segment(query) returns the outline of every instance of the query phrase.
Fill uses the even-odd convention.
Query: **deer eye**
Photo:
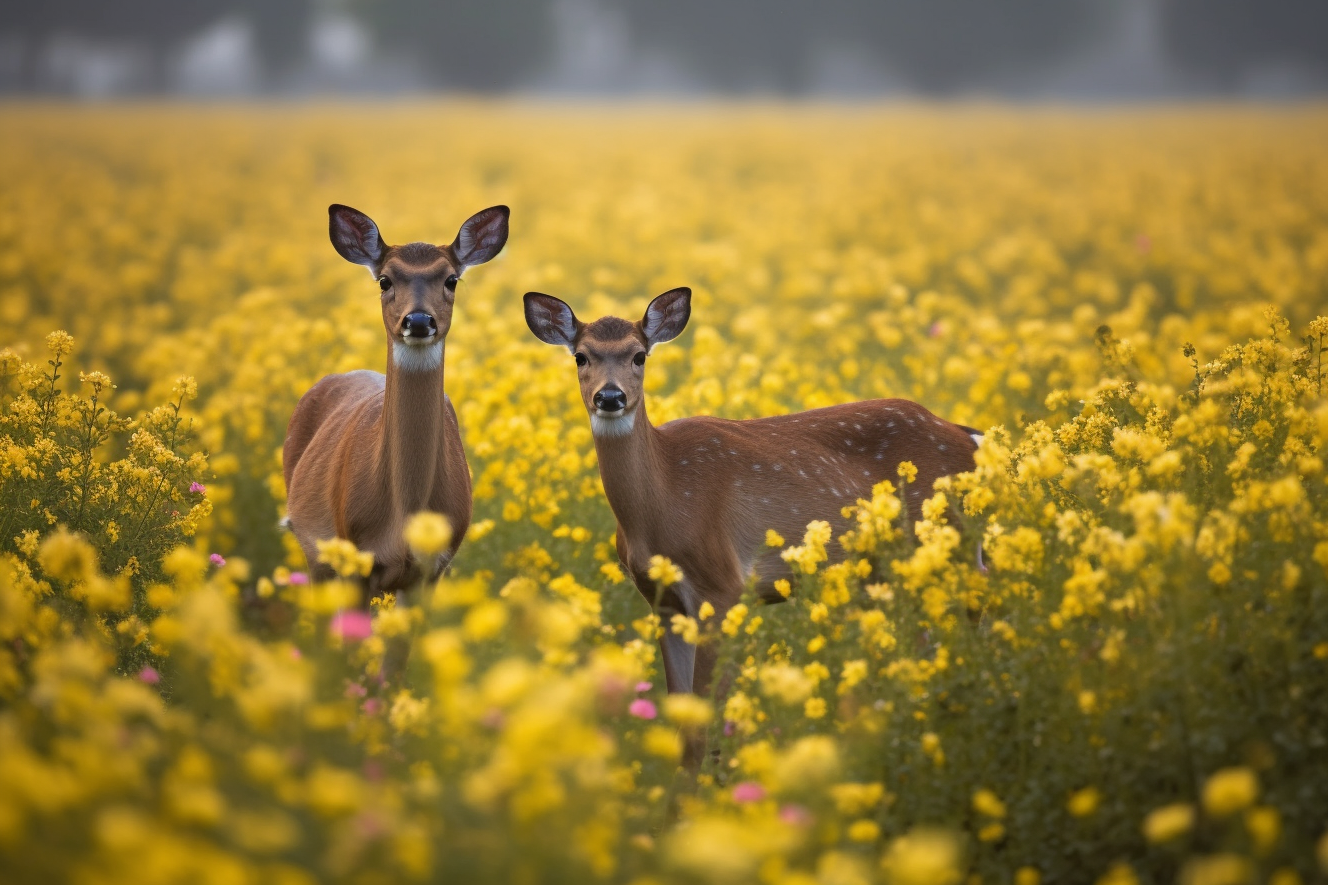
[[[459,276],[455,274],[451,274],[445,281],[443,286],[450,291],[455,291],[456,287],[459,282]]]
[[[381,291],[386,292],[390,288],[392,284],[389,278],[386,275],[379,277],[378,282]]]
[[[639,366],[637,367],[643,366],[646,360],[646,352],[639,352],[634,355],[633,360],[634,365]]]
[[[575,360],[578,367],[582,367],[587,366],[588,360],[585,354],[577,351],[574,355]]]

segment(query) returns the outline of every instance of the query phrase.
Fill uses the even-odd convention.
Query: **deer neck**
[[[430,503],[448,484],[447,466],[442,455],[446,441],[443,357],[446,343],[441,341],[431,347],[412,347],[392,341],[389,346],[383,409],[380,418],[378,460],[378,473],[398,512],[411,513],[428,508]]]
[[[665,474],[667,459],[661,434],[650,422],[643,401],[638,407],[630,432],[619,434],[596,433],[594,438],[601,477],[605,492],[618,523],[628,535],[649,531],[666,509],[669,489]]]

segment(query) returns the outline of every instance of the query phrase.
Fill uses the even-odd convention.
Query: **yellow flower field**
[[[1004,883],[1312,883],[1328,877],[1328,412],[1322,351],[1328,331],[1328,115],[1321,108],[1098,110],[781,106],[533,106],[453,102],[417,105],[0,107],[0,878],[7,882],[265,882]],[[621,572],[571,357],[526,330],[520,296],[530,289],[564,298],[581,317],[638,316],[653,295],[683,284],[695,291],[691,326],[653,354],[646,380],[654,422],[695,414],[747,417],[895,395],[987,432],[974,473],[949,479],[914,527],[900,521],[909,470],[854,506],[849,535],[767,539],[787,552],[789,602],[660,624]],[[464,277],[446,355],[446,387],[458,410],[475,487],[475,521],[448,577],[359,614],[352,580],[368,563],[348,544],[324,552],[346,581],[311,585],[294,539],[282,533],[281,439],[297,397],[324,373],[386,365],[376,284],[331,249],[325,210],[336,201],[368,212],[389,241],[449,241],[466,216],[496,202],[513,208],[506,252]],[[728,692],[715,702],[664,695],[654,639],[667,628],[718,644]],[[705,731],[713,751],[695,781],[677,769],[684,738]],[[432,549],[449,530],[426,516],[409,527],[414,546]],[[661,560],[651,575],[667,583],[678,567]]]

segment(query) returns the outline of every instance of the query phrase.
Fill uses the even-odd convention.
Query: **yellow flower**
[[[1253,866],[1247,858],[1233,853],[1221,853],[1193,858],[1186,863],[1181,872],[1180,881],[1186,885],[1245,885],[1253,881]]]
[[[772,774],[773,784],[778,792],[803,792],[813,790],[834,778],[840,770],[840,757],[838,747],[833,739],[825,736],[802,737],[777,757]]]
[[[699,624],[695,619],[681,614],[674,614],[671,619],[670,626],[671,632],[682,637],[687,643],[696,644],[699,639]]]
[[[1014,885],[1041,885],[1042,878],[1040,872],[1037,868],[1029,866],[1024,866],[1016,870],[1014,878]]]
[[[339,538],[316,541],[319,562],[330,565],[342,578],[349,578],[359,576],[366,577],[370,574],[373,564],[373,553],[368,551],[360,552],[350,540]]]
[[[901,461],[897,468],[897,475],[906,483],[911,483],[916,481],[917,475],[917,467],[910,461]]]
[[[1280,838],[1281,832],[1281,817],[1277,809],[1266,806],[1260,806],[1249,809],[1244,815],[1246,827],[1254,844],[1256,852],[1262,855],[1271,851],[1276,845]]]
[[[1206,782],[1203,790],[1202,799],[1205,811],[1216,817],[1225,817],[1249,807],[1258,798],[1259,788],[1257,778],[1253,770],[1247,767],[1232,767],[1218,770]]]
[[[883,858],[882,865],[890,885],[953,885],[961,880],[961,854],[958,839],[948,831],[928,828],[917,828],[893,840]]]
[[[973,809],[980,814],[994,818],[1003,818],[1006,814],[1006,806],[993,791],[986,789],[979,789],[973,794],[972,803]]]
[[[865,843],[875,842],[880,836],[880,827],[875,821],[867,819],[859,819],[849,825],[847,832],[848,837],[851,841]]]
[[[721,631],[724,635],[732,637],[736,636],[742,624],[748,613],[748,607],[742,603],[738,603],[731,607],[725,616],[721,624]]]
[[[769,547],[776,548],[784,547],[785,539],[773,529],[768,529],[765,538],[765,545]]]
[[[1144,819],[1143,832],[1148,841],[1155,843],[1168,842],[1184,834],[1192,828],[1195,816],[1193,806],[1186,803],[1176,803],[1153,810]]]
[[[858,816],[873,809],[887,797],[881,783],[841,783],[830,787],[830,793],[840,814],[847,816]]]
[[[49,333],[46,338],[46,346],[54,355],[59,356],[67,355],[72,351],[74,340],[67,332],[60,330]]]
[[[1105,874],[1098,878],[1096,885],[1139,885],[1139,880],[1137,875],[1129,864],[1121,862],[1112,865]]]
[[[1074,816],[1080,818],[1090,817],[1097,812],[1102,800],[1102,794],[1097,788],[1090,786],[1077,791],[1072,794],[1067,803],[1067,810]]]
[[[650,578],[662,587],[667,587],[682,581],[684,576],[682,570],[666,557],[659,555],[655,555],[650,558],[648,572]]]
[[[804,717],[809,720],[815,720],[823,718],[827,711],[827,705],[825,699],[820,697],[811,697],[804,704]]]
[[[663,700],[663,711],[666,718],[685,729],[698,729],[709,723],[714,715],[710,702],[694,694],[670,694]]]
[[[715,610],[712,604],[708,600],[701,603],[698,612],[697,619],[700,621],[705,621],[714,615]]]
[[[406,520],[403,534],[406,541],[417,558],[428,559],[434,557],[448,549],[453,537],[452,527],[446,517],[430,511],[422,511],[410,515]]]
[[[643,736],[643,747],[647,753],[675,762],[681,755],[681,741],[677,732],[673,729],[662,726],[650,726]]]
[[[86,581],[96,575],[96,554],[91,545],[81,536],[61,528],[49,536],[41,544],[38,560],[46,574],[53,578],[66,582]]]

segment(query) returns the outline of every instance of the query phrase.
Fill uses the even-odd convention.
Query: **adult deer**
[[[617,550],[637,587],[667,622],[673,613],[696,616],[702,603],[709,601],[720,618],[738,600],[752,574],[759,594],[768,601],[782,600],[772,583],[790,569],[764,541],[768,528],[788,538],[800,537],[809,521],[821,518],[842,529],[847,526],[840,510],[860,497],[869,499],[874,483],[895,477],[900,461],[912,461],[919,471],[907,503],[915,511],[938,477],[973,469],[978,432],[943,420],[916,403],[900,399],[862,401],[782,416],[742,420],[690,416],[655,427],[647,416],[642,386],[647,356],[655,346],[679,336],[690,317],[690,289],[679,287],[653,299],[639,322],[609,316],[584,324],[562,300],[535,292],[525,294],[525,317],[533,333],[544,342],[565,347],[575,356],[582,398],[590,418],[604,489],[617,521]],[[713,646],[693,646],[671,631],[660,642],[668,692],[708,691],[715,658]],[[685,577],[659,596],[647,573],[652,555],[664,555],[681,567]]]
[[[330,237],[335,250],[348,261],[366,266],[379,285],[387,348],[387,375],[365,370],[325,376],[300,398],[290,421],[283,451],[289,523],[317,578],[331,577],[329,569],[317,562],[316,541],[344,537],[375,556],[367,587],[370,596],[405,588],[422,576],[437,577],[451,560],[471,523],[471,482],[455,410],[443,391],[445,340],[451,324],[457,284],[466,268],[492,260],[502,249],[508,236],[509,208],[497,205],[477,213],[463,224],[455,240],[445,247],[422,243],[388,247],[370,217],[346,206],[330,206]],[[441,513],[450,520],[454,534],[449,548],[431,563],[416,563],[401,535],[407,516],[424,509]]]

